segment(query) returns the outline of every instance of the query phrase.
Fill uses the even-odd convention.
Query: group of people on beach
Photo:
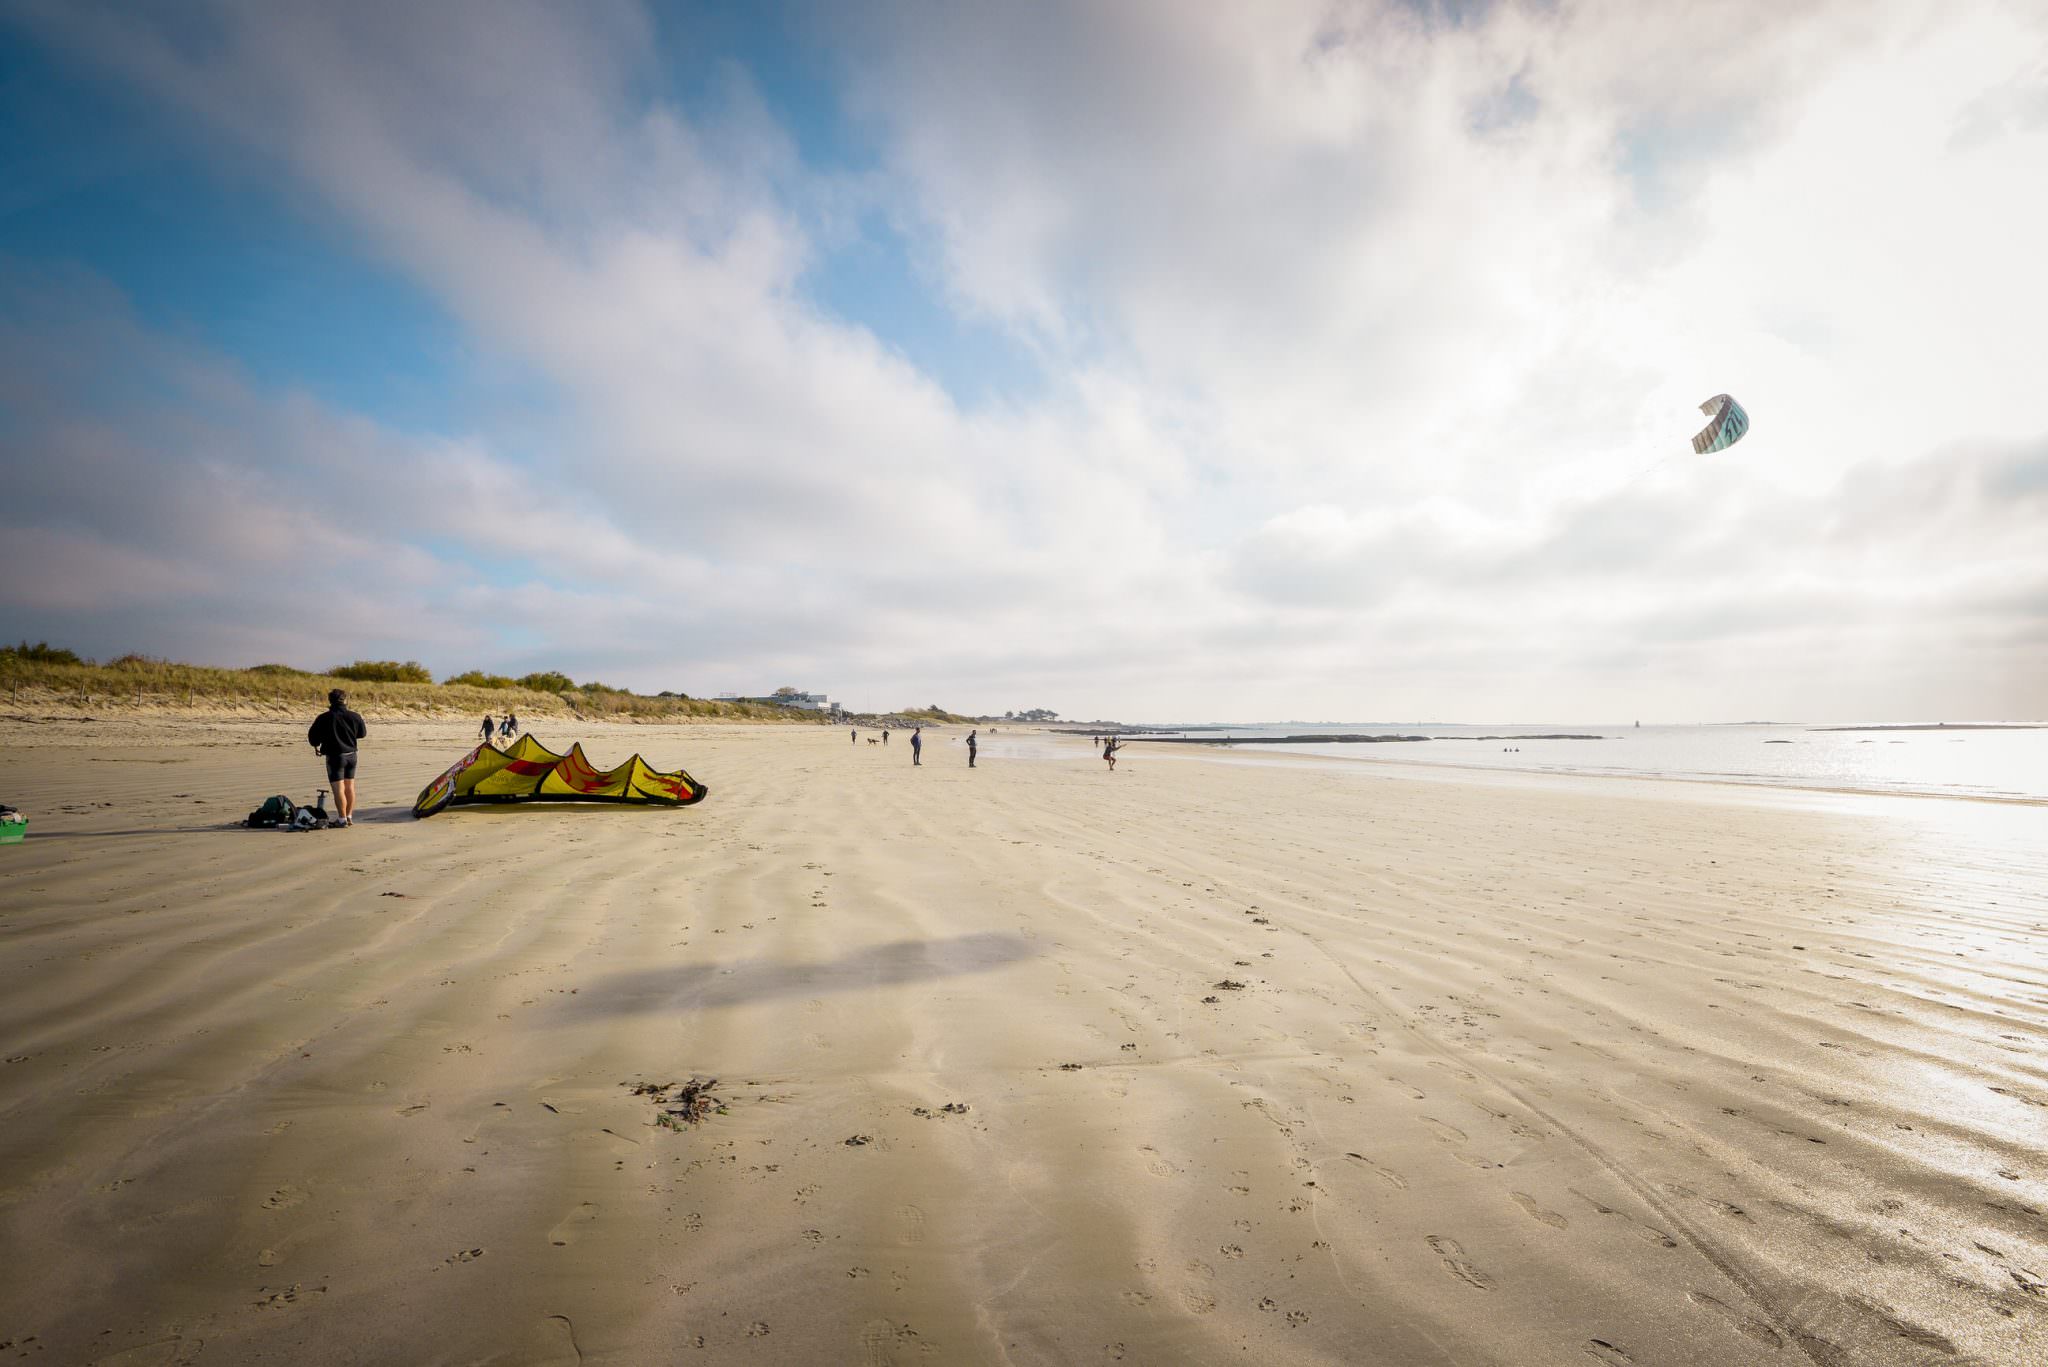
[[[1118,753],[1122,747],[1121,741],[1113,735],[1102,738],[1092,738],[1091,743],[1099,742],[1102,746],[1102,756],[1111,772],[1115,772]],[[964,739],[969,768],[977,767],[979,742],[977,728],[970,730]],[[920,726],[913,729],[910,740],[914,766],[921,766],[922,736]],[[887,727],[879,728],[879,734],[868,738],[870,744],[888,745],[890,732]],[[857,746],[862,738],[859,727],[851,727],[849,733],[849,743]]]
[[[369,729],[361,716],[346,707],[346,693],[338,688],[329,692],[329,708],[308,727],[308,742],[322,754],[338,805],[338,817],[333,825],[351,826],[355,802],[355,779],[359,743]],[[509,742],[519,731],[517,716],[509,712],[500,718],[485,714],[478,729],[485,744],[496,738]],[[1121,743],[1114,735],[1102,739],[1102,756],[1113,773]],[[922,766],[922,727],[913,727],[909,742],[914,766]],[[978,760],[978,729],[971,729],[965,738],[969,768],[975,768]],[[890,732],[885,726],[870,742],[887,745]],[[850,742],[857,745],[861,738],[859,727],[850,729]]]
[[[923,746],[921,726],[913,727],[909,742],[913,757],[913,766],[921,766],[921,754]],[[878,743],[886,747],[889,741],[890,731],[889,727],[881,727],[878,737],[869,737],[869,743],[874,744]],[[850,743],[857,745],[861,738],[859,727],[850,728]],[[970,768],[973,760],[973,740],[970,735]]]

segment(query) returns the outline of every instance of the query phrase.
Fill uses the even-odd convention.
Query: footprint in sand
[[[1710,1311],[1724,1319],[1732,1328],[1773,1349],[1781,1348],[1784,1340],[1779,1333],[1759,1320],[1746,1315],[1715,1297],[1701,1291],[1690,1291],[1687,1296],[1690,1302]]]
[[[914,1353],[920,1348],[917,1331],[908,1324],[896,1325],[885,1319],[876,1319],[868,1323],[862,1330],[858,1339],[861,1367],[894,1367],[899,1362],[898,1349]]]
[[[1601,1216],[1619,1216],[1633,1233],[1647,1241],[1666,1248],[1678,1247],[1676,1240],[1661,1231],[1627,1217],[1617,1210],[1574,1189],[1570,1189],[1573,1194],[1593,1208]]]
[[[1456,1127],[1424,1115],[1421,1120],[1431,1129],[1433,1135],[1441,1142],[1448,1144],[1464,1144],[1468,1139],[1466,1133]]]
[[[276,1190],[261,1203],[263,1208],[269,1210],[287,1209],[301,1204],[306,1198],[306,1192],[293,1186],[285,1186]]]
[[[1454,1239],[1444,1236],[1432,1235],[1427,1237],[1427,1243],[1438,1254],[1447,1273],[1478,1289],[1491,1290],[1492,1278],[1465,1258],[1462,1246]]]
[[[1147,1168],[1155,1177],[1170,1178],[1176,1176],[1178,1171],[1171,1163],[1159,1156],[1155,1150],[1146,1145],[1139,1150],[1148,1155]]]
[[[597,1217],[599,1209],[595,1204],[585,1202],[579,1205],[550,1231],[549,1238],[551,1244],[558,1247],[569,1246],[579,1238],[583,1228]]]
[[[1191,1315],[1204,1315],[1214,1310],[1216,1303],[1215,1298],[1195,1287],[1190,1286],[1182,1288],[1180,1295],[1181,1304]]]
[[[1616,1345],[1608,1341],[1599,1339],[1590,1339],[1585,1347],[1585,1355],[1599,1362],[1609,1364],[1613,1367],[1624,1367],[1635,1362],[1634,1358]]]
[[[515,1360],[558,1367],[568,1364],[581,1364],[584,1359],[572,1322],[566,1315],[550,1314],[531,1324],[525,1335],[525,1341]]]
[[[92,1359],[92,1367],[169,1367],[181,1357],[182,1337],[172,1337],[122,1349]],[[0,1344],[3,1348],[12,1345]]]
[[[601,1127],[595,1131],[580,1132],[577,1136],[578,1140],[601,1146],[617,1159],[628,1157],[641,1148],[640,1143],[607,1127]]]
[[[1530,1195],[1519,1192],[1511,1192],[1510,1196],[1514,1203],[1533,1219],[1549,1227],[1561,1229],[1567,1227],[1568,1221],[1563,1215],[1543,1207]]]
[[[925,1238],[926,1216],[920,1208],[910,1203],[897,1208],[895,1215],[899,1242],[908,1245],[920,1244]]]
[[[1348,1151],[1345,1156],[1359,1163],[1381,1180],[1396,1189],[1406,1189],[1408,1184],[1401,1175],[1372,1161],[1361,1154]]]

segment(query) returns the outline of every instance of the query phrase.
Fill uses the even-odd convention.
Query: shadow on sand
[[[448,820],[533,819],[539,811],[557,815],[603,813],[608,820],[673,818],[680,809],[674,807],[592,802],[551,802],[526,804],[483,804],[455,808],[431,818],[445,826]],[[91,829],[55,831],[39,828],[32,830],[28,839],[38,841],[185,834],[280,834],[280,827],[249,827],[238,820],[203,826],[182,825],[110,830]],[[410,805],[359,805],[353,818],[356,825],[413,825],[417,820]],[[281,832],[285,833],[314,834],[318,832]]]
[[[238,825],[212,825],[208,826],[171,826],[110,830],[31,831],[24,843],[63,840],[131,837],[208,833],[221,834],[243,829]]]
[[[789,963],[751,959],[674,968],[625,971],[586,986],[575,997],[559,1003],[561,1012],[574,1019],[726,1007],[780,998],[864,989],[988,971],[1025,959],[1033,952],[1022,936],[985,932],[932,941],[903,940],[864,948],[830,961]]]

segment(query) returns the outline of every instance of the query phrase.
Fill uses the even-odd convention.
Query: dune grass
[[[244,712],[253,716],[299,714],[325,706],[328,689],[342,687],[356,710],[423,717],[517,713],[523,718],[566,717],[647,722],[707,720],[819,723],[823,715],[749,702],[643,696],[603,687],[562,691],[391,681],[358,681],[271,664],[239,669],[213,668],[130,654],[105,663],[62,658],[70,652],[0,647],[0,700],[15,706],[123,709],[186,708]]]

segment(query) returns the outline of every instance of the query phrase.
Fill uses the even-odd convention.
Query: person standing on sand
[[[519,724],[515,713],[508,712],[505,718],[505,724],[508,729],[508,734],[514,735],[518,734]]]
[[[491,715],[486,714],[482,721],[480,729],[483,742],[487,744],[492,740],[496,723]]]
[[[921,750],[922,746],[921,733],[921,727],[914,729],[910,741],[913,757],[913,766],[921,766]]]
[[[858,729],[854,728],[850,730],[850,743],[857,746],[858,742]]]
[[[327,774],[336,796],[338,817],[334,824],[345,827],[352,826],[352,816],[355,805],[355,780],[358,742],[367,734],[367,726],[359,714],[345,707],[345,692],[337,687],[329,692],[329,709],[313,721],[307,733],[308,742],[325,757]]]
[[[888,746],[890,733],[888,728],[884,727],[881,732],[881,742],[884,747]]]
[[[1110,737],[1104,744],[1103,757],[1107,763],[1110,772],[1114,772],[1116,765],[1116,752],[1120,747],[1115,737]]]
[[[969,768],[976,768],[977,742],[977,736],[975,730],[970,730],[966,743],[968,754]]]

